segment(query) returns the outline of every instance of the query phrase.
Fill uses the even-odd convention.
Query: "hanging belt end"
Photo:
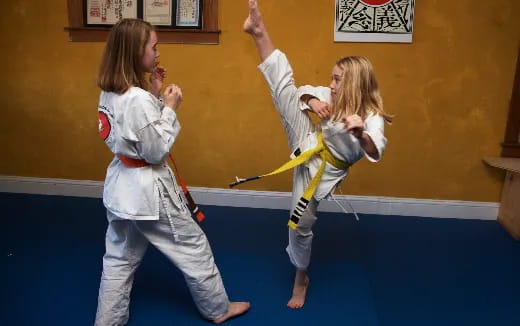
[[[242,183],[245,179],[242,179],[238,178],[238,176],[235,177],[236,181],[234,182],[229,184],[229,188],[233,188],[233,187]]]
[[[199,223],[203,221],[205,219],[205,215],[199,210],[195,215],[197,220]]]
[[[236,175],[236,181],[232,183],[229,184],[229,188],[232,188],[237,185],[250,181],[255,180],[260,178],[262,176],[257,176],[249,178],[238,178]]]

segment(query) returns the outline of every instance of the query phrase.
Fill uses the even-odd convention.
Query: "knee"
[[[110,259],[104,258],[103,263],[103,269],[102,274],[104,279],[125,279],[132,275],[138,267],[140,262],[138,261],[132,261],[117,259]]]
[[[290,233],[291,233],[293,237],[300,238],[306,238],[314,236],[311,228],[303,227],[298,224],[297,228],[295,229],[290,229]]]
[[[314,224],[317,219],[315,216],[311,215],[304,215],[300,220],[297,225],[296,232],[298,235],[306,237],[307,236],[312,236],[312,228]]]

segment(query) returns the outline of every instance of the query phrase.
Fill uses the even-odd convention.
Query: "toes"
[[[304,304],[303,302],[299,302],[292,300],[288,302],[287,307],[294,309],[298,309],[302,308]]]

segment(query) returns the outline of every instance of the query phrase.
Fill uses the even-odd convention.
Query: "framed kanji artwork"
[[[414,0],[336,0],[335,13],[335,20],[334,41],[339,42],[391,42],[412,43],[414,11]]]

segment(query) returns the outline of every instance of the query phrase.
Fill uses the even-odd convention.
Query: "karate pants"
[[[300,95],[294,83],[293,72],[291,67],[285,55],[280,50],[275,50],[264,62],[259,65],[259,69],[263,74],[269,86],[274,103],[278,111],[287,135],[291,152],[295,150],[310,132],[314,131],[314,127],[310,118],[306,112],[299,109]],[[316,212],[319,203],[313,197],[309,203],[295,230],[289,228],[289,243],[286,249],[291,262],[297,269],[306,270],[310,262],[313,235],[312,228],[316,220]],[[305,190],[311,179],[308,168],[301,164],[294,169],[293,180],[293,187],[291,208],[294,209],[297,203]]]
[[[160,218],[156,221],[142,221],[126,220],[109,218],[109,223],[106,235],[106,252],[103,258],[103,270],[99,292],[98,304],[95,326],[114,326],[125,325],[129,318],[129,308],[130,296],[134,275],[146,251],[148,243],[152,244],[182,271],[194,301],[202,316],[212,321],[224,315],[228,311],[229,301],[219,271],[215,264],[212,252],[205,234],[190,216],[186,209],[179,211],[172,203],[168,193],[165,193],[160,210]],[[165,213],[168,208],[170,217]]]

